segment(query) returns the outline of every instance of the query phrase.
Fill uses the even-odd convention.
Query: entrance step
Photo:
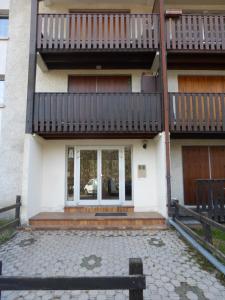
[[[114,213],[118,212],[122,212],[133,213],[134,211],[134,207],[132,206],[82,206],[68,207],[68,206],[64,208],[64,212],[69,213],[95,213],[110,212],[114,212]]]
[[[129,213],[125,216],[96,216],[95,213],[81,213],[51,212],[42,212],[35,216],[30,219],[29,223],[32,229],[46,229],[44,230],[53,229],[80,229],[87,230],[102,229],[100,230],[107,229],[111,230],[115,229],[117,230],[130,229],[155,229],[165,229],[167,228],[165,220],[160,214],[155,212],[136,213]]]

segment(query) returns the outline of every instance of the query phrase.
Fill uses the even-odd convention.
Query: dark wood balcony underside
[[[225,51],[219,51],[213,52],[209,50],[208,51],[196,50],[191,51],[187,50],[170,50],[172,51],[168,51],[167,59],[167,63],[168,69],[182,70],[224,70],[225,68]]]
[[[33,132],[47,138],[101,138],[131,138],[152,137],[162,130],[162,117],[161,94],[119,93],[91,94],[55,93],[36,93],[34,103]]]
[[[65,51],[61,50],[57,51],[47,50],[42,50],[40,53],[48,69],[94,69],[98,68],[105,69],[150,69],[155,58],[156,52],[143,49],[138,49],[134,51],[127,49],[127,51],[123,50],[110,52],[112,51],[87,50],[89,51],[81,50],[74,50],[70,49],[69,51]]]

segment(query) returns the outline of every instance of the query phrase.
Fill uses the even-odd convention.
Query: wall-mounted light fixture
[[[148,144],[148,140],[144,140],[143,139],[142,144],[143,149],[147,149]]]

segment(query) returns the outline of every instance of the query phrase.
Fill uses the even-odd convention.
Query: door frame
[[[74,148],[74,201],[66,201],[66,205],[73,206],[93,206],[100,205],[104,206],[109,205],[122,205],[125,201],[125,146],[73,146],[70,148]],[[79,156],[81,150],[97,150],[97,171],[98,183],[97,196],[97,200],[80,200],[80,161]],[[101,190],[102,186],[101,170],[102,162],[101,156],[102,150],[118,150],[119,154],[119,194],[118,201],[116,198],[115,200],[107,199],[102,200]]]

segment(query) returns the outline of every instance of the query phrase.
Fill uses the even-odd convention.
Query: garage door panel
[[[184,203],[187,205],[195,205],[196,200],[195,202],[196,185],[195,180],[198,179],[208,179],[210,176],[209,168],[208,147],[183,147],[183,169],[184,191]]]
[[[68,90],[69,92],[80,93],[100,93],[121,92],[131,92],[131,77],[129,76],[70,76],[69,79],[68,86]]]
[[[221,146],[213,146],[215,147],[210,147],[210,159],[211,171],[211,175],[213,179],[224,179],[225,177],[225,147]]]

